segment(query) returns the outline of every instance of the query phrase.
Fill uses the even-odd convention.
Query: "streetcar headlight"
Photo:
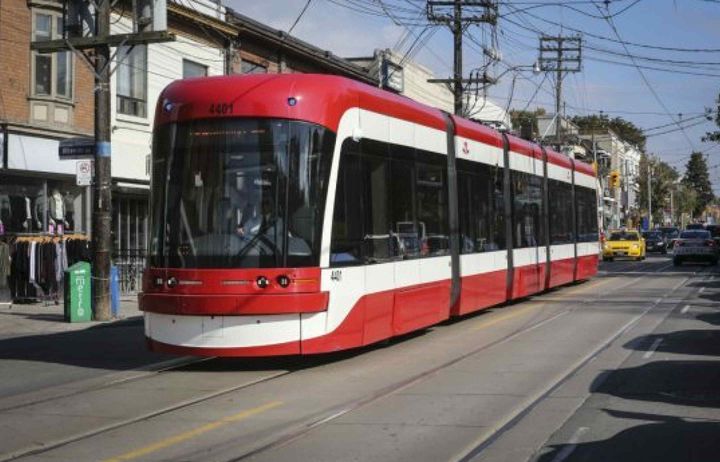
[[[290,278],[286,275],[281,275],[276,278],[277,284],[284,288],[288,287],[290,283]]]

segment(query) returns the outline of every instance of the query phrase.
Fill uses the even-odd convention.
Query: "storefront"
[[[64,269],[75,261],[89,259],[88,232],[90,228],[90,188],[77,186],[74,177],[76,161],[58,160],[58,140],[31,134],[3,131],[0,137],[2,142],[0,180],[0,260],[0,303],[12,300],[58,300]]]

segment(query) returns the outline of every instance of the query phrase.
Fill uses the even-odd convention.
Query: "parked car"
[[[603,261],[612,261],[618,257],[626,257],[633,258],[639,261],[645,259],[646,254],[645,241],[641,236],[639,232],[635,230],[616,230],[610,231],[603,247]]]
[[[691,223],[686,226],[686,230],[704,230],[705,228],[704,224],[700,223]]]
[[[655,251],[663,254],[667,254],[667,243],[666,239],[663,234],[659,231],[647,231],[642,233],[642,236],[645,240],[646,252],[651,252]]]
[[[677,241],[673,250],[673,262],[676,267],[687,261],[706,261],[713,265],[718,265],[718,248],[709,231],[693,229],[683,231]]]

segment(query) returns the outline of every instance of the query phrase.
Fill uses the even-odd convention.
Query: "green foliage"
[[[616,133],[621,139],[629,143],[637,146],[641,151],[645,151],[646,143],[646,138],[641,129],[636,126],[631,122],[626,120],[621,117],[616,117],[611,119],[604,115],[592,115],[588,116],[576,116],[572,118],[572,122],[579,126],[581,131],[592,131],[590,130],[600,131],[609,129]]]
[[[686,171],[682,181],[684,185],[696,192],[697,198],[693,212],[693,217],[699,217],[703,212],[707,205],[711,203],[714,197],[706,161],[702,153],[694,152],[691,157],[686,166]]]
[[[527,139],[533,139],[538,137],[539,133],[537,116],[546,114],[545,109],[539,108],[534,111],[512,110],[509,111],[512,125],[515,131]]]
[[[673,201],[675,216],[673,217],[674,223],[682,223],[682,216],[686,214],[690,217],[697,206],[697,193],[691,188],[681,183],[674,192]]]
[[[651,178],[651,186],[653,218],[653,223],[661,223],[663,218],[663,209],[669,208],[671,191],[676,181],[679,177],[679,173],[671,166],[657,158],[648,156],[644,154],[640,158],[638,182],[639,187],[638,204],[641,213],[647,214],[648,206],[648,167],[650,167],[652,173]]]

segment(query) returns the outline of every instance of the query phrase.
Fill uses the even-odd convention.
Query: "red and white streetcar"
[[[163,91],[157,107],[152,157],[151,250],[140,299],[148,342],[153,350],[180,354],[222,356],[260,356],[322,353],[358,347],[423,328],[465,314],[596,275],[599,249],[596,207],[596,179],[592,167],[542,147],[355,81],[328,75],[290,74],[212,77],[174,82]]]

